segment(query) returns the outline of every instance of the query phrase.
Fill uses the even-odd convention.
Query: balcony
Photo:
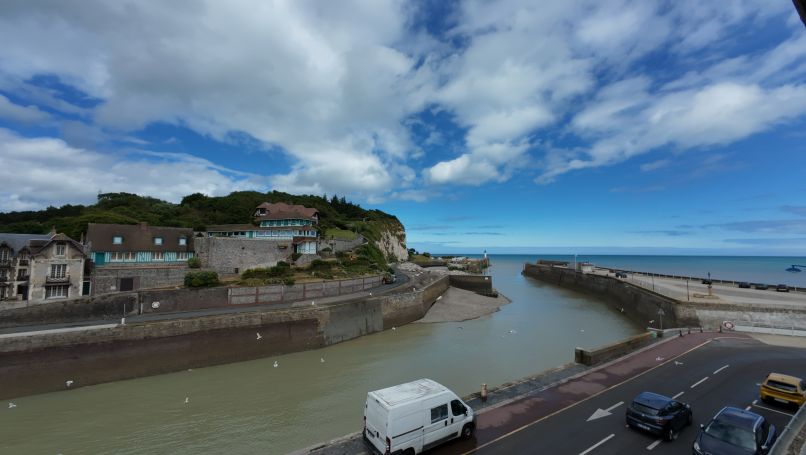
[[[70,279],[70,275],[65,275],[60,277],[54,276],[47,276],[46,279],[46,283],[69,283]]]
[[[9,267],[11,267],[11,261],[10,259],[6,259],[4,260],[0,260],[0,268]]]
[[[29,264],[29,260],[27,259],[20,259],[18,262],[18,266],[28,266]]]

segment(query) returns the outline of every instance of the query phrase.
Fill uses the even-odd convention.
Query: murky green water
[[[226,454],[284,453],[361,429],[363,403],[367,391],[423,377],[433,378],[463,395],[477,390],[483,381],[493,386],[572,361],[574,346],[594,347],[637,333],[640,329],[602,304],[576,294],[547,286],[520,275],[523,258],[493,257],[494,286],[513,301],[497,313],[481,319],[459,323],[414,324],[322,349],[248,362],[125,381],[11,400],[18,406],[10,410],[7,403],[0,404],[0,454]]]

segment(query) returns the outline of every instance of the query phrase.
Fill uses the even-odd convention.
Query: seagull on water
[[[683,365],[683,362],[674,361],[674,364],[677,365]]]
[[[580,332],[583,333],[586,331],[584,329],[580,329]]]
[[[320,358],[320,363],[325,363],[325,359],[324,358]]]
[[[71,387],[71,385],[75,382],[72,380],[67,380],[65,383],[67,388]]]
[[[15,403],[11,402],[9,402],[8,408],[10,409],[15,408],[18,406]]]
[[[511,334],[515,334],[518,333],[514,330],[509,330],[509,333]]]
[[[279,362],[278,361],[274,361],[273,367],[276,368],[279,366]]]
[[[189,403],[189,397],[186,397],[184,403],[187,404]]]
[[[620,310],[620,312],[624,313],[622,312],[624,312],[624,308],[622,307]]]
[[[260,332],[256,333],[256,340],[261,340],[262,338],[261,334],[259,333]]]

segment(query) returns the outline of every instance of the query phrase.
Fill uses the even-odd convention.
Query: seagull
[[[436,300],[440,300],[442,297],[440,294],[439,298],[438,296]]]
[[[261,334],[259,333],[260,332],[256,333],[256,340],[261,340],[262,338]]]
[[[320,363],[325,363],[325,362],[324,358],[320,358]]]
[[[369,296],[372,296],[372,292],[369,292]]]
[[[509,333],[511,334],[515,334],[518,333],[514,330],[509,330]]]
[[[66,386],[66,387],[70,387],[74,382],[73,380],[68,380],[65,382]]]
[[[655,321],[654,320],[650,320],[649,323],[650,324],[654,323]]]
[[[18,406],[15,403],[11,402],[9,402],[8,408],[10,409],[15,408]]]
[[[683,362],[674,361],[674,364],[677,365],[683,365]]]
[[[624,308],[622,307],[620,310],[620,312],[624,313],[622,312],[624,312]]]
[[[315,306],[315,301],[312,301],[311,304],[313,306]]]
[[[586,331],[584,329],[580,329],[580,332],[583,333]]]
[[[279,362],[278,361],[274,361],[273,367],[276,368],[279,366]]]
[[[662,357],[658,356],[657,358],[656,356],[656,361],[662,361],[665,359]]]
[[[396,329],[396,327],[393,326],[392,329],[394,332]]]
[[[461,326],[460,326],[457,328],[461,330],[464,328]]]
[[[186,397],[184,403],[187,404],[189,403],[189,397]]]

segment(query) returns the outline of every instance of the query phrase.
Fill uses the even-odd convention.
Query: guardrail
[[[769,455],[782,455],[802,453],[803,446],[800,451],[794,451],[789,449],[797,449],[796,447],[792,447],[795,439],[800,431],[806,424],[806,405],[803,405],[787,424],[781,432],[778,438],[770,450]]]
[[[667,274],[637,271],[601,266],[595,266],[596,269],[609,271],[612,273],[618,272],[649,277],[670,278],[682,280],[699,281],[706,280],[709,278],[692,276]],[[749,281],[712,279],[709,280],[715,284],[727,284],[739,286],[737,285],[740,283]],[[806,287],[788,286],[789,290],[800,292],[806,292]],[[777,284],[751,282],[754,284],[766,284],[772,292],[776,289]]]

